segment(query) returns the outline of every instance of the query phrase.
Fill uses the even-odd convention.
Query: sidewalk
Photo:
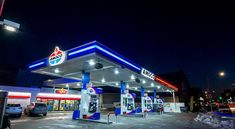
[[[72,116],[73,112],[74,111],[48,111],[47,115],[51,116],[58,115],[70,115],[71,114]]]

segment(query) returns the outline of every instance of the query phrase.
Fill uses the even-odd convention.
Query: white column
[[[176,104],[175,97],[175,93],[174,90],[172,96],[173,94],[173,100],[175,108],[176,111]]]

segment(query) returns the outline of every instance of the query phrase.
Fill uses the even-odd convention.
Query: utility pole
[[[0,0],[0,17],[1,17],[4,5],[5,1],[6,0]]]
[[[212,102],[212,95],[210,91],[210,79],[207,74],[207,85],[208,85],[207,89],[207,93],[209,93],[208,96],[209,94],[210,104],[210,108],[213,113]]]

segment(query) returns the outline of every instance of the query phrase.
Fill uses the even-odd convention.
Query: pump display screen
[[[94,95],[89,96],[92,98],[90,98],[91,100],[89,104],[89,111],[87,112],[91,113],[95,113],[97,110],[97,97],[98,96]]]
[[[128,98],[127,101],[128,99],[127,109],[129,110],[133,110],[134,109],[133,100],[132,98]]]
[[[128,98],[128,102],[131,103],[133,102],[133,99],[132,98]]]
[[[91,95],[91,101],[96,101],[97,100],[97,96],[95,95]]]
[[[146,100],[147,104],[146,103],[147,109],[152,109],[151,100]]]
[[[151,104],[147,104],[147,109],[152,109],[152,108]]]

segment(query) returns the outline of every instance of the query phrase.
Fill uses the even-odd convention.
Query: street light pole
[[[213,113],[212,102],[212,95],[211,95],[210,91],[209,87],[210,89],[210,79],[208,75],[207,76],[207,82],[208,88],[207,89],[207,93],[210,93],[209,95],[210,103],[210,108]]]
[[[4,19],[3,21],[0,21],[0,25],[3,25],[4,29],[9,30],[7,31],[15,32],[20,28],[20,24],[17,23],[9,20]]]
[[[0,3],[1,4],[0,11],[0,17],[2,14],[3,9],[5,1],[6,0],[2,0],[2,3]]]
[[[210,80],[214,78],[213,77],[209,78],[208,74],[207,76],[207,86],[208,84],[207,88],[208,86],[207,90],[209,94],[210,104],[211,111],[213,111],[212,104],[212,99],[213,95],[212,97],[213,92],[211,91],[210,90]],[[221,77],[225,76],[225,72],[222,71],[218,73],[219,77]]]
[[[20,27],[20,24],[17,23],[9,20],[3,19],[3,21],[0,21],[0,26],[1,24],[4,28],[5,29],[12,32],[16,32]],[[2,3],[0,3],[0,17],[1,17],[4,5],[5,1],[6,0],[0,0]]]

